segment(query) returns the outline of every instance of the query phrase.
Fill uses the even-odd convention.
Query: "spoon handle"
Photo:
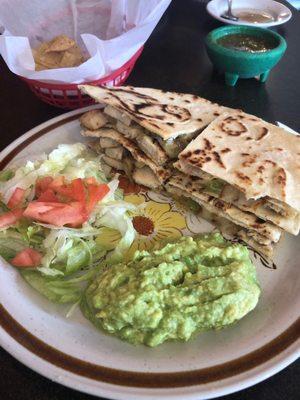
[[[232,0],[228,0],[228,14],[231,15],[232,15]]]

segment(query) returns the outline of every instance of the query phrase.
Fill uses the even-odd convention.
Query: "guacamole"
[[[133,344],[144,344],[155,347],[167,340],[188,340],[199,331],[222,328],[242,318],[256,306],[261,292],[257,281],[255,268],[250,259],[247,248],[240,244],[234,244],[226,240],[218,233],[211,233],[194,238],[185,236],[175,243],[170,243],[161,249],[150,252],[144,251],[136,252],[133,260],[128,263],[121,263],[103,270],[90,285],[87,289],[82,304],[82,309],[86,317],[92,321],[96,326]]]

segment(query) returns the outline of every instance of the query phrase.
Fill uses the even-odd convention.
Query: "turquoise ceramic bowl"
[[[209,33],[206,38],[206,46],[208,55],[215,67],[220,71],[225,73],[225,80],[228,85],[234,86],[239,78],[251,78],[259,76],[261,82],[265,82],[271,69],[277,64],[283,55],[287,47],[285,39],[280,35],[270,30],[256,27],[244,26],[226,26],[214,30]],[[217,43],[220,38],[230,34],[244,34],[270,38],[275,41],[276,47],[263,52],[251,52],[243,51],[227,48]]]

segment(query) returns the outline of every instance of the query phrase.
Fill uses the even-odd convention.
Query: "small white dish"
[[[262,23],[258,23],[248,22],[244,20],[240,19],[237,21],[229,20],[222,17],[221,15],[227,12],[228,6],[227,0],[211,0],[207,5],[207,10],[210,15],[218,20],[227,24],[240,25],[246,25],[250,26],[263,27],[265,28],[278,25],[285,23],[292,17],[292,13],[290,9],[281,3],[271,0],[233,0],[232,5],[232,12],[234,15],[238,14],[238,11],[250,10],[254,10],[257,12],[264,12],[274,17],[273,21]]]

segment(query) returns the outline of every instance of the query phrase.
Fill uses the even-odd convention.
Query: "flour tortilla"
[[[273,223],[291,234],[298,235],[300,228],[300,213],[288,206],[285,207],[284,214],[281,214],[281,208],[276,210],[273,209],[274,205],[268,199],[264,198],[256,200],[250,199],[246,199],[245,195],[235,187],[226,183],[220,179],[221,186],[223,182],[223,186],[220,193],[209,190],[209,182],[216,179],[211,175],[203,171],[199,171],[199,177],[190,177],[195,188],[204,193],[217,198],[231,204],[244,211],[252,213],[262,219]],[[174,163],[174,167],[180,171],[184,172],[179,162]]]
[[[241,239],[249,248],[265,256],[269,259],[272,259],[273,254],[275,245],[272,243],[268,242],[264,244],[258,242],[251,236],[254,232],[240,227],[231,222],[227,219],[211,212],[209,212],[205,207],[201,207],[197,215],[201,217],[214,225],[225,237],[229,236],[230,237]]]
[[[259,243],[249,236],[249,231],[245,230],[241,230],[237,232],[236,236],[239,238],[254,250],[259,253],[266,256],[268,259],[272,259],[274,251],[274,245],[270,244],[268,244],[264,245]]]
[[[197,215],[209,222],[213,224],[225,237],[237,238],[241,240],[253,250],[265,256],[269,259],[272,259],[273,254],[275,245],[269,240],[265,241],[265,244],[258,242],[252,237],[253,231],[241,227],[235,224],[227,219],[208,210],[205,206],[201,205]],[[173,197],[182,199],[189,198],[189,194],[179,188],[168,185],[168,191]],[[260,240],[264,237],[260,237]]]
[[[254,116],[238,111],[223,114],[212,122],[209,126],[179,154],[180,164],[185,173],[197,176],[200,170],[206,172],[227,182],[242,191],[247,199],[257,199],[265,197],[278,200],[283,208],[285,204],[300,212],[300,136],[294,135],[276,126],[266,122]]]
[[[233,205],[199,191],[197,184],[187,176],[180,173],[175,173],[168,181],[166,188],[176,188],[184,192],[186,196],[191,198],[209,211],[225,218],[237,225],[253,231],[262,236],[261,243],[267,243],[266,239],[269,239],[268,243],[278,242],[281,236],[281,229],[270,223],[257,218],[254,214],[243,211]],[[260,240],[256,238],[257,241]]]
[[[90,96],[98,102],[109,106],[117,111],[117,114],[113,114],[116,119],[121,120],[126,125],[130,124],[131,119],[147,130],[159,136],[164,140],[173,139],[180,135],[186,134],[202,130],[206,126],[213,120],[222,113],[231,109],[224,107],[192,94],[183,94],[172,92],[165,92],[158,89],[142,88],[138,88],[127,86],[113,88],[99,87],[87,85],[79,85],[80,90],[84,93]]]

